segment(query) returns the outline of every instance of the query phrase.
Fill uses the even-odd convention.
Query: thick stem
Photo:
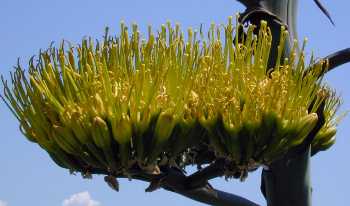
[[[237,0],[239,1],[247,7],[247,10],[253,10],[259,8],[263,8],[277,17],[286,25],[288,25],[288,29],[290,34],[290,38],[292,41],[297,38],[296,22],[297,12],[298,0]],[[267,20],[265,19],[259,19],[262,20]],[[277,28],[278,30],[281,28]]]
[[[278,55],[278,47],[280,39],[281,31],[281,26],[285,26],[289,33],[289,37],[286,41],[284,47],[284,51],[283,56],[287,57],[291,51],[292,46],[295,39],[297,39],[296,22],[298,0],[257,0],[253,1],[245,0],[238,0],[244,4],[247,8],[243,15],[241,19],[243,23],[248,22],[258,26],[262,20],[267,22],[272,34],[272,45],[270,53],[269,63],[268,67],[273,68],[275,65],[277,60],[276,56]]]
[[[310,174],[310,148],[307,151],[293,159],[285,158],[281,160],[275,162],[270,166],[269,170],[263,170],[262,176],[264,184],[265,193],[268,206],[311,206],[311,197]]]

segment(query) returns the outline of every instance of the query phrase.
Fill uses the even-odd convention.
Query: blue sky
[[[130,0],[126,1],[114,0],[11,0],[0,0],[0,74],[8,77],[19,56],[24,66],[32,55],[36,54],[42,48],[47,48],[52,41],[59,42],[64,39],[76,44],[84,37],[88,36],[101,39],[105,27],[109,25],[112,33],[117,33],[119,26],[119,22],[123,20],[129,24],[136,21],[143,30],[149,23],[156,28],[167,20],[174,22],[180,22],[183,29],[191,26],[197,28],[202,23],[207,25],[211,22],[222,23],[226,22],[227,17],[243,9],[235,0],[178,0],[174,1],[164,0]],[[56,166],[49,158],[47,154],[36,145],[26,141],[19,131],[18,124],[4,104],[0,101],[0,126],[1,130],[0,139],[0,206],[20,206],[24,205],[47,206],[96,206],[129,205],[151,205],[156,206],[203,205],[177,195],[161,190],[151,193],[145,193],[146,184],[136,181],[121,180],[121,191],[117,193],[111,190],[104,182],[102,178],[97,176],[92,180],[84,180],[79,175],[75,176],[71,175],[67,171]],[[349,162],[350,152],[349,124],[350,119],[348,115],[339,126],[337,143],[333,148],[326,152],[321,153],[312,159],[313,205],[324,206],[332,205],[343,206],[348,205],[349,185],[350,181],[348,177],[350,168]],[[336,27],[332,26],[311,1],[300,0],[299,33],[299,38],[308,37],[308,55],[313,51],[317,57],[322,57],[330,53],[343,48],[350,47],[349,9],[350,1],[337,1],[323,0],[335,20]],[[220,178],[212,182],[215,187],[238,194],[264,205],[264,200],[260,192],[260,171],[251,174],[245,183],[233,180],[228,182]],[[326,79],[329,85],[341,94],[344,102],[340,110],[345,111],[350,109],[350,63],[328,74]]]

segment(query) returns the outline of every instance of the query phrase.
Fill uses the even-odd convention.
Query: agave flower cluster
[[[95,43],[90,39],[84,39],[80,45],[65,48],[64,43],[57,49],[52,47],[45,52],[41,52],[37,64],[31,59],[27,73],[18,65],[12,77],[12,83],[10,87],[3,78],[4,88],[4,99],[19,121],[24,135],[47,151],[55,162],[62,167],[77,171],[105,170],[115,174],[127,173],[130,168],[136,165],[146,170],[163,164],[175,164],[181,167],[191,164],[200,164],[196,157],[203,153],[210,152],[217,158],[224,158],[243,170],[269,163],[302,143],[317,123],[319,116],[315,113],[324,101],[325,124],[312,143],[313,151],[325,150],[334,143],[335,128],[333,121],[335,110],[340,102],[333,92],[323,86],[319,76],[323,64],[311,64],[314,72],[307,72],[309,67],[305,66],[303,54],[297,55],[294,49],[289,58],[282,59],[284,41],[289,33],[283,30],[278,51],[279,60],[274,68],[268,68],[268,63],[272,37],[266,22],[262,22],[258,35],[254,34],[254,26],[245,27],[245,35],[240,36],[238,29],[241,25],[232,23],[232,16],[226,25],[216,26],[212,24],[205,38],[203,31],[188,30],[188,34],[184,35],[178,24],[173,27],[170,23],[163,25],[156,35],[149,29],[147,38],[141,35],[136,25],[132,25],[131,31],[122,22],[119,36],[113,37],[106,34],[104,41]]]

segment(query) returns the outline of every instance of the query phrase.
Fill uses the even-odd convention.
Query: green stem
[[[249,22],[256,25],[260,25],[261,20],[267,21],[269,27],[270,27],[273,39],[272,40],[272,45],[270,53],[269,67],[274,67],[276,61],[276,57],[278,53],[278,49],[277,48],[279,44],[281,30],[281,26],[285,26],[289,33],[289,38],[286,40],[285,45],[284,53],[282,58],[289,55],[293,46],[293,43],[297,38],[296,22],[297,12],[298,0],[237,0],[244,4],[247,8],[242,17],[243,22]]]
[[[311,194],[310,167],[310,148],[309,150],[298,156],[294,159],[284,158],[273,163],[268,170],[264,169],[262,173],[262,190],[265,191],[265,195],[268,206],[311,206]]]

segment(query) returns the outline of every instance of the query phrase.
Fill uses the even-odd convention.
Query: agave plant
[[[114,189],[120,189],[116,178],[132,178],[151,182],[148,192],[161,187],[209,204],[220,205],[256,205],[251,202],[213,189],[207,181],[213,177],[222,176],[244,179],[251,170],[264,166],[263,180],[262,188],[269,206],[290,204],[284,190],[271,193],[280,184],[280,178],[295,172],[295,178],[306,174],[310,150],[313,155],[334,145],[337,122],[335,114],[340,102],[336,94],[322,82],[324,72],[340,64],[331,56],[320,61],[311,60],[307,64],[302,50],[294,39],[296,34],[291,16],[286,16],[271,3],[263,4],[259,1],[242,1],[249,9],[234,21],[231,16],[224,25],[210,25],[209,31],[188,29],[186,36],[178,24],[165,23],[155,34],[150,26],[146,35],[140,33],[137,25],[132,25],[130,30],[123,22],[118,36],[109,35],[107,28],[103,41],[93,42],[91,38],[84,39],[78,46],[63,42],[56,48],[52,46],[31,59],[27,67],[17,66],[10,83],[3,78],[4,91],[2,98],[18,120],[23,134],[46,151],[57,165],[90,178],[92,174],[104,174],[106,182]],[[197,165],[200,169],[202,164],[210,165],[187,177],[183,172],[188,165]],[[303,184],[308,191],[309,183],[300,177],[289,189],[297,192]],[[273,182],[274,177],[265,171],[277,171],[282,174]],[[278,194],[285,200],[276,201]],[[257,25],[242,24],[248,21]],[[291,3],[289,9],[293,10],[295,5]],[[290,166],[297,162],[296,169]]]
[[[84,39],[80,45],[65,48],[64,41],[58,49],[52,47],[40,53],[37,63],[31,59],[27,73],[18,65],[9,86],[3,78],[5,89],[4,95],[7,103],[20,123],[23,134],[31,141],[36,143],[46,150],[57,164],[73,171],[80,171],[85,175],[101,169],[112,175],[130,175],[133,168],[138,167],[144,171],[154,173],[163,165],[175,165],[183,169],[190,164],[201,164],[195,157],[207,150],[211,151],[217,158],[222,158],[229,162],[229,167],[234,169],[226,171],[225,175],[240,172],[240,177],[249,170],[263,165],[267,165],[301,144],[315,127],[319,118],[317,111],[321,108],[325,123],[312,143],[314,153],[329,148],[334,142],[335,128],[334,116],[339,100],[332,91],[323,85],[320,76],[325,62],[315,63],[312,59],[309,67],[304,64],[304,55],[297,56],[293,51],[288,58],[281,58],[288,33],[283,27],[278,54],[279,60],[274,68],[269,68],[268,63],[272,37],[266,21],[261,23],[258,35],[254,34],[255,25],[247,26],[245,36],[238,32],[243,25],[238,23],[234,25],[230,16],[227,24],[219,26],[211,25],[206,39],[203,33],[189,29],[186,39],[178,24],[173,28],[169,22],[161,27],[156,36],[149,27],[148,38],[144,41],[136,25],[132,26],[131,36],[125,23],[121,23],[121,33],[116,38],[106,34],[102,43],[93,43],[91,39]]]

